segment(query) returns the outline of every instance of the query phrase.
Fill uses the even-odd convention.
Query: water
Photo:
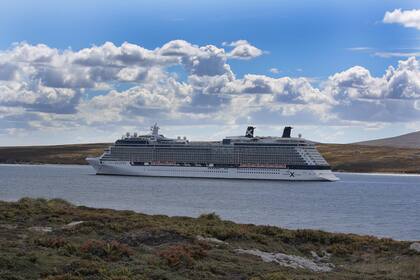
[[[420,240],[420,176],[355,174],[349,173],[339,173],[340,181],[331,183],[327,182],[289,182],[171,178],[152,178],[113,176],[96,176],[90,166],[32,165],[0,165],[0,200],[17,200],[22,197],[63,198],[75,204],[97,207],[132,210],[145,213],[190,216],[194,217],[204,213],[217,212],[222,218],[244,223],[267,224],[290,228],[305,228],[320,229],[336,232],[348,232],[373,235],[404,240]]]

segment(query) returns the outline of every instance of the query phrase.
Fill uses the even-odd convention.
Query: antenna
[[[157,123],[156,123],[152,126],[151,127],[151,131],[153,136],[158,136],[159,126],[158,128]]]

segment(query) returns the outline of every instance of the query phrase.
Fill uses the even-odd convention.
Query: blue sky
[[[9,55],[3,57],[3,64],[16,49],[17,43],[35,46],[42,44],[62,52],[69,49],[73,52],[111,42],[117,47],[126,42],[153,51],[174,40],[183,40],[196,47],[213,45],[227,53],[236,47],[222,44],[246,40],[249,45],[258,49],[262,53],[251,57],[223,58],[235,77],[229,81],[235,85],[246,82],[255,83],[255,77],[245,78],[248,73],[274,78],[306,79],[313,88],[313,95],[318,89],[328,95],[341,96],[337,80],[327,82],[334,74],[341,73],[340,80],[357,75],[346,71],[357,65],[368,71],[373,78],[365,82],[362,87],[383,85],[373,79],[382,77],[389,66],[398,67],[398,61],[408,59],[409,55],[420,51],[420,29],[405,27],[403,22],[384,23],[385,13],[399,9],[403,11],[420,9],[420,1],[235,1],[78,1],[25,1],[17,0],[0,3],[0,51]],[[193,71],[182,63],[169,63],[163,67],[166,77],[176,75],[176,82],[191,85],[190,101],[185,101],[185,94],[180,94],[176,99],[184,98],[176,111],[155,117],[170,134],[184,133],[192,138],[216,137],[208,130],[218,130],[216,136],[226,131],[241,132],[246,123],[253,123],[259,127],[262,134],[275,134],[286,124],[292,124],[307,137],[320,141],[349,142],[419,130],[417,84],[407,86],[414,94],[406,104],[399,103],[395,109],[396,116],[406,111],[405,106],[415,106],[405,117],[391,119],[394,108],[386,99],[382,105],[388,112],[376,112],[373,118],[348,118],[353,114],[360,114],[359,110],[343,113],[331,122],[324,114],[335,114],[344,107],[366,108],[364,103],[331,100],[328,112],[318,104],[328,101],[293,101],[289,98],[271,98],[269,112],[251,112],[236,119],[211,121],[226,113],[229,108],[217,108],[219,115],[211,115],[208,108],[222,103],[219,91],[216,96],[192,83],[195,77]],[[64,113],[65,109],[55,104],[41,104],[41,98],[29,106],[29,102],[12,101],[13,91],[4,98],[0,119],[0,145],[14,145],[107,141],[129,129],[144,130],[153,119],[147,110],[126,110],[136,115],[129,116],[122,114],[119,122],[98,123],[87,118],[81,108],[90,109],[87,104],[93,96],[108,96],[110,91],[129,92],[117,98],[131,98],[135,89],[153,88],[149,81],[142,80],[124,81],[114,79],[106,81],[102,78],[95,86],[68,88],[77,92],[70,103],[75,107]],[[38,74],[29,80],[38,85],[30,87],[32,100],[44,91],[55,88]],[[374,88],[364,96],[393,99],[385,93],[376,94]],[[305,105],[313,111],[324,111],[323,115],[306,115],[292,112],[305,112]],[[196,121],[183,121],[178,112],[195,112],[185,117]],[[15,90],[15,95],[24,98],[19,91],[22,87],[12,87],[8,80],[7,88]],[[278,83],[279,89],[285,91],[284,81],[264,81],[268,83]],[[46,140],[43,136],[47,130],[58,135]],[[364,75],[361,69],[353,69],[359,77]],[[142,99],[141,108],[152,104]],[[243,92],[235,92],[235,96],[246,93],[248,89],[241,88]],[[355,97],[346,87],[346,95]],[[233,85],[229,85],[229,94],[233,91]],[[185,109],[184,101],[192,108]],[[159,70],[153,65],[153,73]],[[131,117],[137,118],[138,126]],[[217,76],[227,75],[220,72]],[[207,108],[199,112],[199,108]]]

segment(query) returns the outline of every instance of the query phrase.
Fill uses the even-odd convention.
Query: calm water
[[[406,240],[420,240],[420,176],[375,175],[343,173],[337,174],[342,180],[338,182],[287,182],[196,179],[153,178],[111,176],[97,176],[89,166],[31,165],[0,165],[0,200],[16,200],[23,197],[63,198],[76,204],[117,209],[128,209],[151,214],[197,216],[203,213],[215,212],[225,219],[246,223],[267,224],[290,228],[310,228],[341,232],[349,232],[389,237]]]

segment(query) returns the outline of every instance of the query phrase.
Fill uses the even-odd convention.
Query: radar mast
[[[157,137],[158,136],[159,126],[158,128],[157,123],[156,123],[152,126],[151,127],[151,131],[153,136]]]

